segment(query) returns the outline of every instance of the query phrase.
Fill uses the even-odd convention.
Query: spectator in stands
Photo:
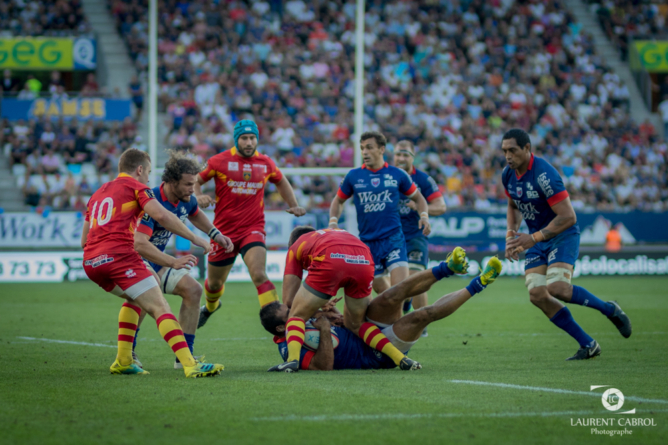
[[[128,91],[133,102],[135,106],[136,112],[135,116],[136,122],[140,122],[141,120],[143,110],[144,98],[142,85],[135,74],[131,80],[128,87]]]
[[[2,88],[2,92],[4,96],[9,96],[17,94],[19,90],[19,81],[12,77],[12,72],[8,69],[3,70]]]

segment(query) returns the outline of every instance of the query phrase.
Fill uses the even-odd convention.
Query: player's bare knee
[[[199,306],[201,298],[202,292],[202,287],[199,283],[195,282],[195,283],[191,284],[188,288],[183,291],[181,295],[184,301],[188,305],[192,305]]]
[[[550,295],[549,294],[546,286],[542,286],[540,287],[533,288],[529,291],[530,299],[531,303],[538,307],[542,307],[548,300]]]
[[[222,288],[224,284],[223,280],[217,277],[213,277],[209,276],[207,279],[207,284],[209,289],[213,291],[214,290],[218,290]]]
[[[555,282],[547,285],[548,293],[556,298],[561,299],[565,298],[570,292],[571,285],[567,283],[563,282]]]
[[[416,310],[413,312],[413,316],[410,321],[415,324],[424,325],[428,324],[436,320],[436,309],[430,305]]]
[[[546,280],[548,292],[556,298],[563,300],[570,297],[572,289],[571,281],[572,273],[569,269],[561,267],[552,267],[547,270]]]
[[[266,274],[263,270],[259,270],[257,271],[249,271],[254,285],[257,287],[263,284],[269,280],[267,275]]]

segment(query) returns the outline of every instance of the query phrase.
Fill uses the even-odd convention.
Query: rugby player
[[[360,141],[364,165],[348,172],[330,206],[330,228],[338,228],[338,219],[342,211],[343,203],[354,195],[360,239],[370,248],[375,266],[374,290],[379,293],[385,289],[383,274],[388,270],[392,286],[409,277],[405,240],[402,229],[399,211],[401,196],[405,196],[415,203],[419,215],[418,228],[426,237],[430,232],[428,204],[407,173],[401,169],[387,164],[383,159],[386,143],[385,137],[379,132],[372,131],[361,134]]]
[[[179,295],[183,300],[178,318],[184,332],[184,337],[192,354],[199,315],[200,302],[202,294],[202,286],[189,274],[189,270],[198,263],[194,255],[186,255],[177,259],[163,252],[171,237],[172,233],[147,214],[143,215],[134,236],[134,248],[142,257],[148,268],[156,273],[163,294]],[[208,235],[217,244],[228,252],[234,249],[231,240],[214,227],[205,214],[199,210],[196,198],[192,196],[197,176],[201,169],[197,162],[176,151],[171,151],[163,173],[161,185],[152,189],[159,203],[182,221],[189,220],[197,228]],[[136,364],[142,366],[135,353],[137,337],[140,330],[138,326],[133,345],[133,358]],[[174,365],[175,369],[183,369],[177,357]],[[140,327],[145,314],[144,312],[138,321]]]
[[[283,301],[290,310],[286,325],[287,346],[288,352],[285,362],[270,368],[269,372],[297,372],[299,368],[299,358],[304,340],[305,322],[342,288],[345,292],[344,318],[346,327],[359,336],[364,343],[390,357],[393,363],[403,370],[420,369],[420,364],[410,359],[397,349],[374,324],[364,321],[371,298],[372,285],[374,274],[374,263],[368,247],[356,237],[343,230],[336,229],[316,230],[306,225],[293,229],[290,238],[283,284]],[[309,271],[306,280],[302,283],[303,270]],[[278,301],[270,305],[279,306]]]
[[[473,279],[467,287],[443,296],[433,304],[412,312],[399,318],[396,315],[406,299],[428,291],[436,282],[455,273],[466,274],[467,264],[463,249],[458,247],[449,257],[447,261],[432,269],[418,272],[375,298],[369,307],[369,313],[383,323],[375,322],[386,336],[400,351],[407,353],[419,339],[423,331],[429,324],[447,317],[453,313],[474,295],[482,291],[497,278],[503,268],[497,257],[491,258],[481,275]],[[316,314],[317,318],[308,323],[319,330],[319,342],[316,351],[304,349],[300,355],[300,369],[307,370],[374,369],[393,368],[397,365],[392,360],[369,347],[344,327],[330,326],[330,318],[336,323],[339,317],[337,313],[325,312]],[[274,335],[274,341],[278,346],[280,355],[285,358],[289,352],[285,336],[288,313],[287,305],[276,304],[263,308],[260,315],[262,323],[266,330]],[[334,347],[332,335],[337,337],[338,346]]]
[[[396,144],[394,154],[394,164],[408,173],[415,184],[428,203],[428,216],[437,216],[445,213],[446,207],[444,199],[435,181],[426,173],[414,167],[415,149],[413,143],[407,140],[402,140]],[[416,204],[408,199],[402,199],[400,207],[401,222],[406,244],[409,272],[412,275],[427,268],[429,261],[428,243],[427,236],[423,234],[418,225],[420,220]],[[426,306],[428,302],[428,297],[426,293],[415,296],[404,304],[404,313],[409,312],[411,303],[415,309]],[[426,328],[423,335],[428,336]],[[389,283],[384,284],[389,288]]]
[[[505,256],[511,261],[519,260],[519,253],[525,251],[525,279],[531,302],[540,309],[558,327],[566,332],[579,343],[580,348],[569,360],[584,360],[600,355],[601,349],[598,343],[581,328],[563,302],[586,306],[599,311],[615,325],[623,337],[628,338],[632,332],[631,320],[615,301],[604,302],[582,287],[571,285],[574,264],[579,254],[580,234],[577,219],[561,177],[553,166],[543,159],[533,155],[529,136],[525,131],[515,128],[505,133],[502,140],[502,149],[508,164],[503,170],[502,181],[508,198],[507,219],[508,226]],[[517,233],[523,218],[532,234]]]
[[[189,350],[180,325],[172,313],[153,274],[146,266],[134,248],[133,236],[139,215],[144,211],[170,231],[179,235],[208,252],[210,247],[208,242],[192,233],[177,217],[162,206],[155,198],[153,191],[147,186],[151,165],[149,155],[132,147],[121,155],[118,166],[119,174],[115,180],[108,182],[95,192],[88,202],[82,234],[81,244],[84,251],[84,269],[88,277],[106,291],[127,300],[122,306],[119,316],[118,354],[110,369],[112,374],[148,374],[133,362],[132,345],[140,314],[143,309],[155,319],[160,333],[183,365],[186,377],[200,377],[217,375],[224,369],[223,365],[196,362]]]
[[[216,186],[216,196],[214,225],[232,239],[234,247],[230,253],[212,241],[212,251],[208,258],[208,270],[205,285],[206,304],[201,307],[198,328],[204,326],[210,317],[220,306],[220,299],[224,292],[224,284],[231,270],[237,255],[241,254],[254,284],[257,289],[260,306],[279,300],[275,287],[266,275],[266,257],[264,203],[264,188],[267,181],[275,184],[278,191],[289,207],[287,212],[298,217],[306,214],[305,209],[299,206],[291,185],[269,157],[257,152],[259,133],[256,123],[249,120],[241,120],[234,127],[235,147],[210,158],[207,165],[199,175],[195,187],[195,194],[200,206],[204,209],[214,202],[209,196],[202,194],[201,185],[213,178]]]

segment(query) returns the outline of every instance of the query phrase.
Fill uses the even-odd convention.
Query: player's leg
[[[240,240],[233,238],[234,248],[232,252],[226,252],[217,244],[212,241],[211,244],[212,250],[208,256],[207,275],[204,286],[205,299],[205,303],[200,309],[200,314],[197,329],[204,326],[212,314],[220,308],[220,299],[224,293],[225,287],[225,283],[234,263],[240,247]]]
[[[261,307],[279,300],[277,292],[273,283],[268,278],[266,272],[266,247],[264,242],[256,241],[252,241],[241,247],[241,253],[249,271],[252,280],[257,290],[259,303]]]
[[[549,262],[546,277],[547,288],[549,293],[559,300],[592,308],[597,310],[607,317],[618,329],[622,336],[629,338],[632,332],[632,328],[630,319],[616,302],[606,302],[600,299],[584,288],[572,285],[573,266],[578,256],[579,250],[579,235],[568,235],[562,239],[556,238],[547,257],[552,260]]]
[[[427,269],[429,261],[428,254],[428,243],[426,239],[427,238],[417,237],[406,242],[409,276],[425,270]],[[428,297],[427,292],[414,296],[411,301],[412,307],[416,310],[428,305]],[[404,314],[410,310],[410,306],[404,305]]]
[[[293,301],[289,314],[286,326],[286,338],[288,350],[288,357],[286,361],[269,369],[268,372],[297,372],[299,369],[299,361],[305,333],[305,322],[314,315],[316,311],[326,304],[326,303],[332,296],[314,289],[306,283],[302,283]]]
[[[146,311],[141,311],[138,321],[136,324],[136,328],[132,344],[132,353],[133,363],[143,369],[143,365],[136,354],[136,349],[138,336],[141,326],[146,315]],[[163,268],[157,273],[150,264],[150,263],[143,259],[143,262],[149,272],[151,272],[158,284],[161,284],[162,276],[168,268]],[[119,338],[121,334],[119,326]],[[119,313],[119,324],[121,315]]]
[[[169,269],[162,278],[163,282],[162,287],[165,293],[180,296],[183,300],[181,304],[179,315],[179,321],[182,327],[185,339],[191,354],[194,354],[194,347],[195,337],[200,311],[200,302],[202,294],[202,287],[189,273],[188,269],[183,269],[177,270]],[[175,369],[182,369],[182,365],[176,357],[175,365]]]
[[[373,289],[377,295],[381,294],[391,287],[389,274],[385,273],[374,277],[373,284]]]
[[[497,257],[493,257],[488,262],[480,276],[474,278],[467,287],[443,296],[433,304],[414,311],[402,317],[390,327],[383,330],[392,343],[396,345],[399,350],[406,351],[422,336],[422,332],[429,324],[447,317],[453,313],[474,295],[483,291],[489,285],[494,282],[502,270],[502,263]],[[415,275],[416,278],[412,277],[406,281],[432,281],[428,276],[432,272],[428,270]]]

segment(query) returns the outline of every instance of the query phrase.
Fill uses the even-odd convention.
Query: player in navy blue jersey
[[[445,318],[454,312],[473,296],[482,291],[498,277],[502,269],[501,261],[495,257],[490,259],[481,275],[473,279],[467,287],[444,296],[431,305],[401,317],[400,310],[405,300],[428,291],[437,281],[455,274],[466,274],[467,264],[464,250],[458,247],[449,255],[447,260],[436,267],[415,274],[384,292],[372,301],[369,307],[369,315],[378,320],[376,324],[396,348],[405,353],[418,341],[425,327],[431,323]],[[306,326],[307,348],[302,348],[299,364],[302,370],[381,369],[393,368],[397,365],[385,355],[371,348],[349,330],[341,326],[341,316],[333,305],[334,299],[330,301]],[[260,313],[261,321],[266,330],[274,335],[274,341],[278,346],[280,355],[286,360],[288,351],[285,334],[288,317],[288,307],[284,304],[275,303],[262,309]],[[317,328],[317,334],[309,328]]]
[[[189,274],[189,270],[197,264],[197,258],[191,254],[176,258],[163,252],[173,234],[147,214],[143,215],[135,233],[135,250],[140,254],[148,268],[156,273],[163,293],[177,295],[183,298],[179,318],[188,346],[192,354],[199,313],[199,308],[203,287]],[[184,222],[187,218],[198,229],[208,234],[210,238],[224,249],[231,251],[233,247],[229,238],[223,235],[216,229],[203,212],[199,210],[197,201],[193,193],[197,175],[201,169],[197,162],[180,153],[172,151],[162,176],[163,184],[152,189],[158,202]],[[135,334],[135,343],[133,347],[133,358],[140,367],[141,365],[134,352],[137,338]],[[176,359],[174,369],[182,369],[182,364]]]
[[[437,216],[445,213],[446,207],[444,199],[435,181],[426,173],[414,167],[415,149],[413,143],[407,140],[402,140],[395,145],[394,156],[394,164],[408,173],[428,203],[428,216]],[[402,229],[405,237],[409,271],[410,276],[426,269],[429,263],[428,250],[428,239],[419,228],[419,215],[415,203],[408,199],[402,199],[400,206]],[[411,303],[415,309],[426,306],[428,302],[428,297],[426,293],[414,297],[405,303],[404,312],[409,312]],[[428,335],[425,329],[424,336]]]
[[[403,195],[415,203],[419,215],[418,228],[427,236],[430,232],[428,204],[407,173],[401,169],[387,164],[383,157],[387,141],[380,132],[366,132],[361,135],[360,142],[364,165],[349,172],[342,182],[339,189],[330,206],[330,228],[338,228],[338,219],[345,201],[353,196],[356,208],[360,239],[369,247],[375,266],[375,276],[380,277],[386,270],[390,275],[391,285],[395,285],[408,277],[408,266],[406,248],[399,211],[400,201]],[[374,289],[378,293],[385,289],[384,278],[374,279]]]
[[[503,136],[502,147],[508,166],[503,170],[502,179],[508,198],[506,258],[512,261],[519,259],[519,253],[525,250],[525,279],[531,302],[542,310],[553,323],[573,337],[580,344],[580,349],[569,360],[581,360],[595,357],[601,353],[600,345],[580,327],[562,301],[590,307],[599,311],[610,319],[624,337],[628,338],[632,333],[631,321],[615,301],[604,302],[582,287],[571,285],[573,270],[579,251],[580,233],[576,216],[563,182],[556,169],[545,160],[533,155],[528,134],[520,129],[511,129]],[[521,235],[518,231],[523,217],[531,233]]]

